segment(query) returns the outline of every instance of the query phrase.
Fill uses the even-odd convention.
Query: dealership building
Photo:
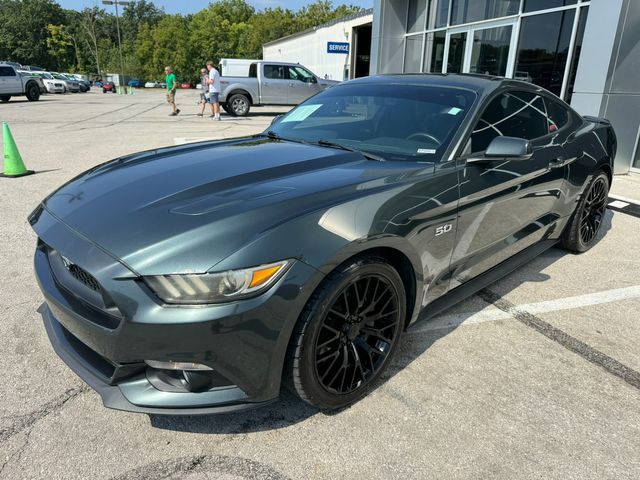
[[[640,170],[640,0],[374,0],[374,14],[371,56],[371,74],[404,72],[463,73],[491,74],[530,81],[544,87],[567,101],[581,114],[605,117],[611,120],[618,137],[618,152],[615,161],[615,174]]]
[[[309,29],[268,43],[263,45],[263,60],[300,63],[322,78],[341,81],[369,75],[373,13],[372,8],[357,14],[352,15],[314,27]]]
[[[263,45],[264,60],[300,63],[321,77],[334,80],[344,80],[378,73],[475,73],[496,75],[533,82],[551,91],[572,105],[580,114],[604,117],[612,122],[618,137],[618,150],[614,167],[617,174],[640,171],[640,0],[374,0],[373,8]]]

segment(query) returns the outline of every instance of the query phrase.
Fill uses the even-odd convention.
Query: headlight
[[[277,281],[285,272],[292,262],[288,260],[240,270],[232,270],[220,273],[202,274],[190,274],[151,276],[143,277],[146,283],[164,302],[172,304],[204,304],[230,302],[258,295],[265,291]]]

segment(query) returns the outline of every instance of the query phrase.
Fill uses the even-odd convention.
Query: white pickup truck
[[[12,96],[26,96],[29,101],[35,101],[39,100],[41,93],[46,93],[46,88],[42,80],[26,72],[22,74],[18,72],[16,68],[9,64],[0,64],[0,101],[4,102],[8,102]]]
[[[248,76],[238,77],[221,77],[221,86],[220,103],[226,112],[233,116],[247,116],[252,106],[273,105],[296,105],[319,92],[340,82],[319,78],[307,69],[299,64],[268,61],[257,61],[248,66]]]

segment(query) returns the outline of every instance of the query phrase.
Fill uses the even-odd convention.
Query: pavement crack
[[[483,300],[493,305],[497,308],[509,314],[515,319],[580,356],[586,360],[604,369],[608,372],[620,378],[633,387],[640,390],[640,373],[609,356],[546,322],[535,315],[521,309],[498,294],[486,288],[479,291],[477,295]]]
[[[90,390],[85,384],[81,386],[72,388],[67,390],[61,395],[46,403],[36,410],[27,414],[14,417],[13,423],[6,427],[0,430],[0,444],[4,443],[11,438],[21,432],[32,427],[35,423],[53,413],[57,412],[69,401],[83,393]]]

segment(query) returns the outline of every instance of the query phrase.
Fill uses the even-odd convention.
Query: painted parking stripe
[[[614,197],[615,196],[610,196],[608,202],[607,208],[613,211],[622,213],[626,214],[640,218],[640,204]]]
[[[532,314],[536,314],[573,309],[609,303],[630,299],[640,298],[640,285],[637,285],[559,299],[519,305],[516,309],[526,311]],[[418,323],[408,329],[408,333],[419,333],[457,327],[461,325],[469,325],[513,318],[510,313],[493,306],[489,306],[479,311],[437,316],[432,320]]]
[[[622,201],[628,203],[639,205],[640,205],[640,200],[615,194],[610,193],[609,195],[609,199]]]

